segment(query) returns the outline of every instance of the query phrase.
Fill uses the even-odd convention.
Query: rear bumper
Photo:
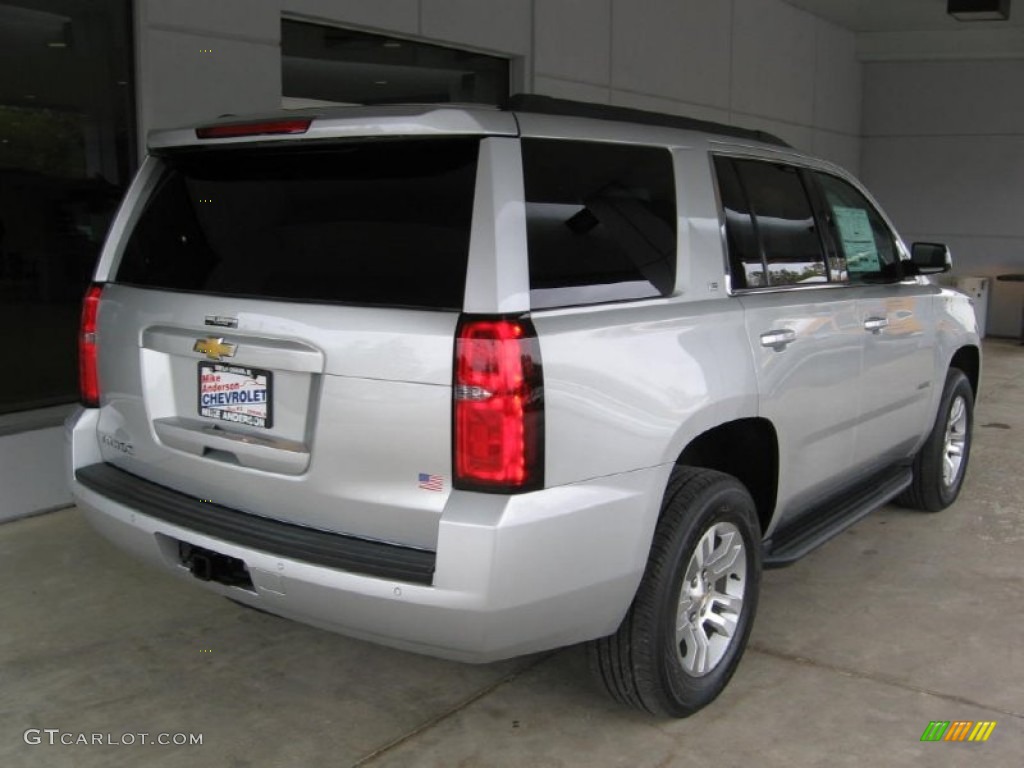
[[[198,499],[135,476],[108,464],[100,463],[77,469],[74,476],[78,484],[109,500],[133,509],[145,510],[147,515],[182,528],[245,547],[317,565],[419,584],[431,584],[436,560],[432,552],[323,531],[233,510],[207,499]]]
[[[95,483],[84,484],[75,479],[75,470],[99,462],[89,410],[68,421],[70,483],[73,495],[92,526],[118,546],[149,563],[223,595],[276,614],[349,635],[421,653],[472,662],[486,662],[574,643],[613,633],[628,608],[643,573],[669,467],[660,467],[514,496],[451,492],[440,522],[432,582],[426,584],[395,577],[354,572],[263,549],[243,537],[151,513],[145,501],[107,492]],[[195,580],[178,557],[178,541],[242,560],[250,571],[252,589]]]

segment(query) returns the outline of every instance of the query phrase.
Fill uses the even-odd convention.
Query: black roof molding
[[[697,131],[750,140],[790,148],[788,143],[769,133],[715,122],[630,108],[569,100],[533,94],[513,94],[501,107],[506,110],[634,123]]]

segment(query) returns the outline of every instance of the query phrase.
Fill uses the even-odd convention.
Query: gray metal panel
[[[515,313],[529,310],[529,280],[523,174],[519,139],[492,138],[481,141],[477,171],[476,190],[464,301],[464,311],[472,313]]]

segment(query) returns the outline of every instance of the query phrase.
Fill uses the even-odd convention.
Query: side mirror
[[[917,242],[912,244],[911,255],[911,261],[916,269],[918,274],[922,275],[943,273],[952,270],[952,258],[949,249],[945,244]]]

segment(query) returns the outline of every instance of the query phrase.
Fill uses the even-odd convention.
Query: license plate
[[[226,422],[261,428],[272,428],[272,372],[265,370],[218,363],[198,362],[198,413],[202,416]]]

